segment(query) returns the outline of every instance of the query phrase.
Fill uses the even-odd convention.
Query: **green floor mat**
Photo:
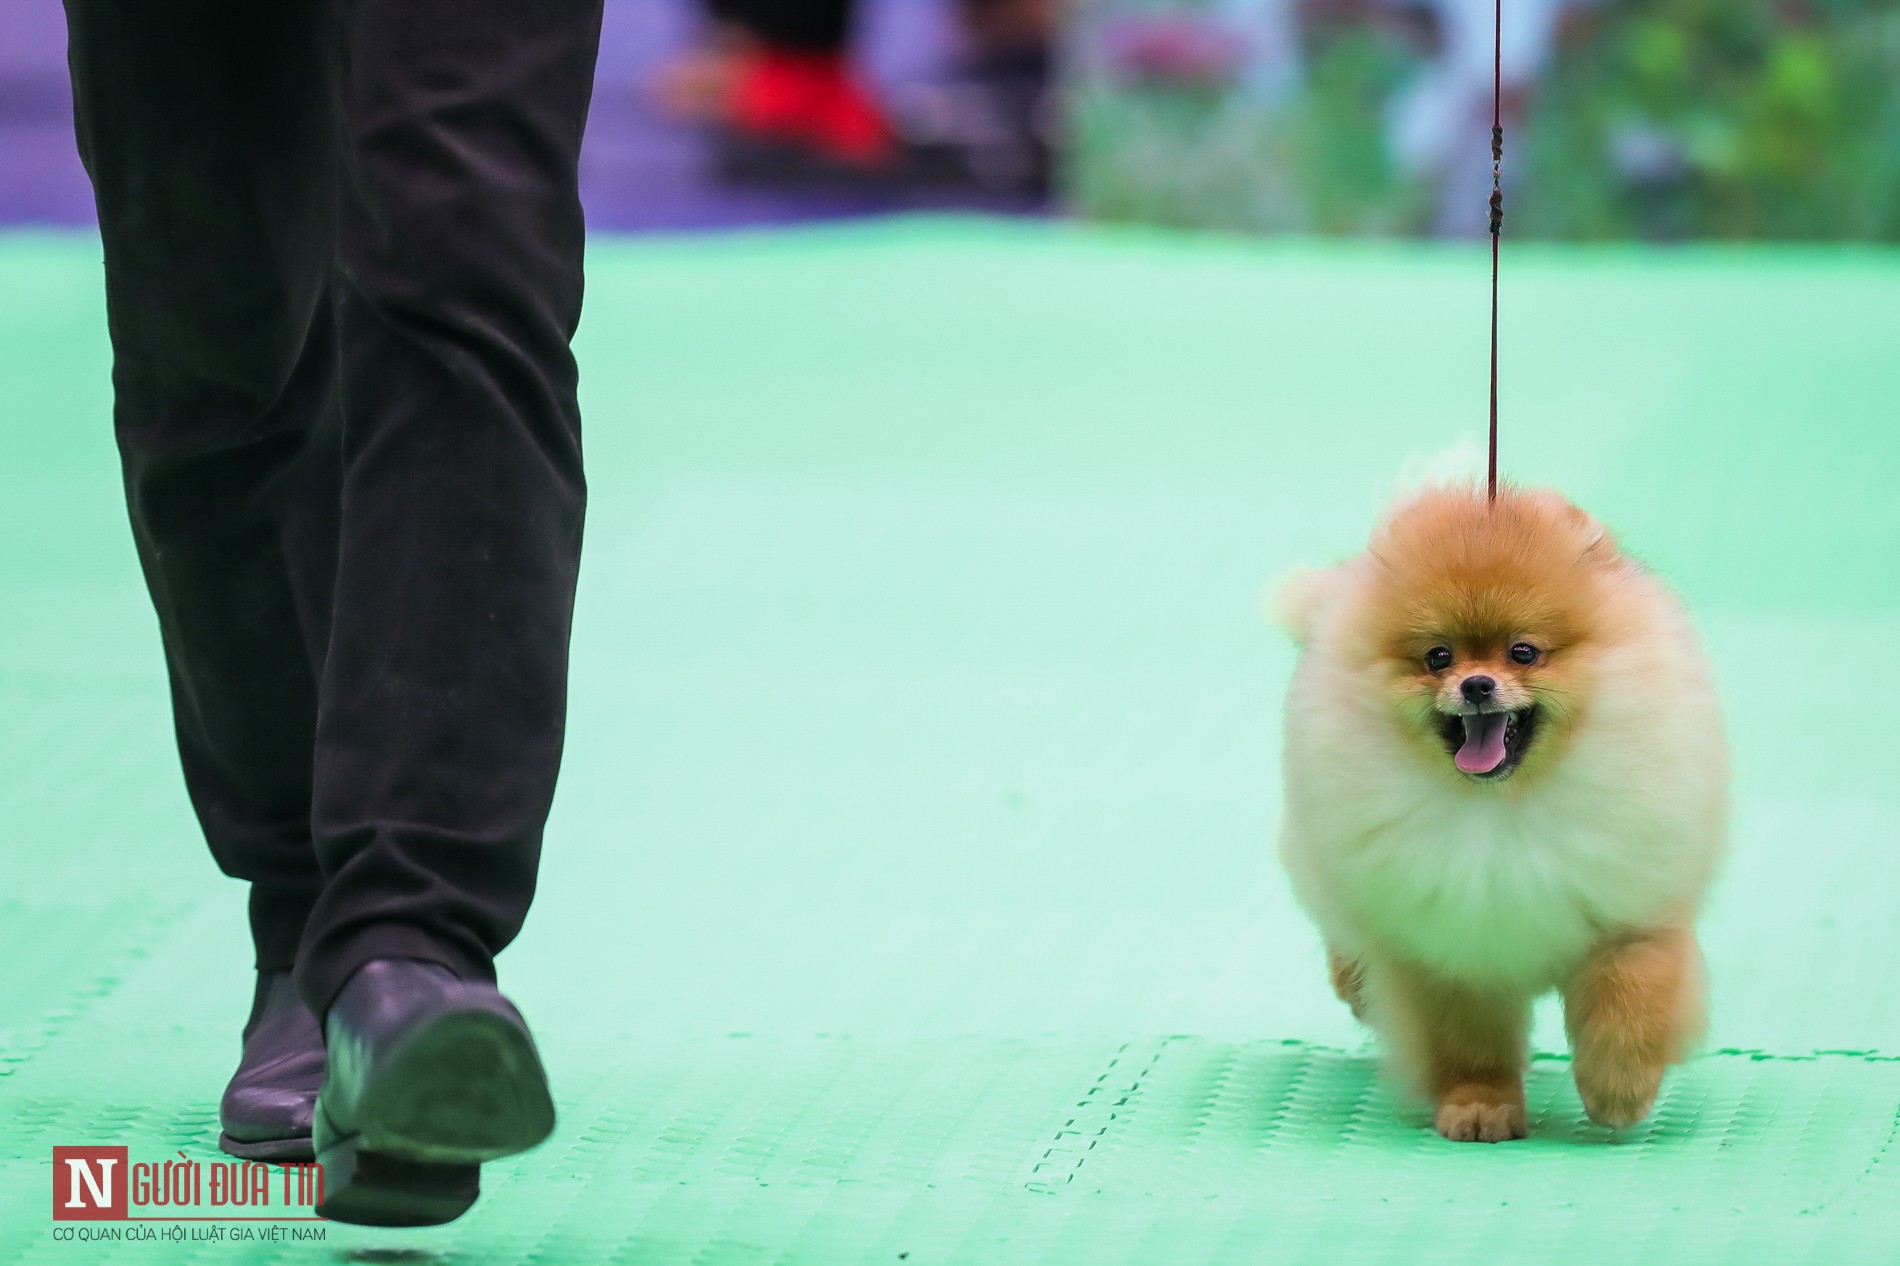
[[[926,222],[706,239],[595,243],[581,346],[593,501],[576,639],[569,755],[535,911],[502,971],[545,1046],[563,1118],[550,1144],[485,1172],[486,1198],[453,1226],[413,1233],[325,1226],[323,1242],[57,1240],[47,1201],[53,1145],[126,1144],[133,1159],[214,1158],[215,1109],[249,993],[242,892],[217,874],[196,835],[173,759],[159,648],[118,499],[96,241],[0,237],[0,1208],[0,1262],[317,1260],[677,1264],[1353,1263],[1889,1261],[1900,1255],[1900,904],[1896,641],[1900,255],[1870,251],[1516,248],[1505,258],[1503,425],[1506,472],[1563,485],[1688,594],[1715,656],[1737,748],[1735,847],[1703,925],[1715,996],[1708,1054],[1672,1075],[1653,1119],[1618,1135],[1584,1122],[1553,1015],[1540,1014],[1530,1141],[1492,1148],[1446,1144],[1379,1082],[1372,1048],[1328,991],[1316,943],[1274,865],[1279,699],[1291,656],[1259,612],[1274,576],[1354,549],[1398,478],[1482,441],[1487,272],[1475,249],[1240,242],[1059,227]]]

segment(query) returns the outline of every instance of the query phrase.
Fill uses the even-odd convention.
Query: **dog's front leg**
[[[1705,1001],[1701,954],[1690,928],[1677,926],[1619,936],[1598,947],[1564,991],[1566,1026],[1572,1044],[1574,1077],[1586,1111],[1594,1122],[1614,1128],[1631,1126],[1650,1113],[1666,1066],[1683,1058],[1704,1027]]]
[[[1374,1022],[1385,1034],[1402,1071],[1433,1101],[1435,1129],[1447,1139],[1463,1142],[1500,1142],[1528,1135],[1524,1083],[1532,1000],[1523,991],[1507,987],[1458,982],[1412,965],[1369,963],[1366,977]]]

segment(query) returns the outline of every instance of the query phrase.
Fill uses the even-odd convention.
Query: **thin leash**
[[[1502,0],[1496,0],[1494,18],[1494,113],[1491,144],[1493,163],[1493,186],[1489,201],[1489,229],[1491,240],[1491,292],[1488,495],[1494,504],[1497,494],[1498,446],[1498,286],[1500,233],[1503,219],[1503,197],[1501,181],[1501,166],[1503,147],[1503,131],[1501,123],[1501,28]]]

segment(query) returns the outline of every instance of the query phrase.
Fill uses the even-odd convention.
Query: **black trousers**
[[[529,905],[563,742],[568,642],[585,498],[571,341],[581,307],[583,230],[576,171],[599,37],[599,0],[66,0],[80,152],[94,183],[103,242],[119,443],[133,533],[162,634],[187,790],[218,865],[248,883],[258,966],[295,969],[301,994],[320,1015],[356,966],[377,956],[434,959],[467,978],[492,978],[494,955],[517,934]]]

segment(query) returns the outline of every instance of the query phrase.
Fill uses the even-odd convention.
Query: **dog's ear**
[[[1617,553],[1615,542],[1601,522],[1574,504],[1566,503],[1568,516],[1579,533],[1583,543],[1580,552],[1582,558],[1601,558],[1611,556]]]
[[[1300,570],[1283,578],[1275,587],[1268,600],[1268,612],[1273,621],[1286,632],[1296,644],[1304,646],[1310,639],[1314,622],[1336,583],[1336,569]]]
[[[1579,517],[1588,542],[1583,549],[1586,554],[1597,554],[1612,555],[1618,552],[1616,541],[1605,526],[1599,521],[1578,508],[1575,512]]]
[[[1617,552],[1616,543],[1602,523],[1562,495],[1551,489],[1541,489],[1532,494],[1537,501],[1562,518],[1577,535],[1579,557],[1610,556]]]

